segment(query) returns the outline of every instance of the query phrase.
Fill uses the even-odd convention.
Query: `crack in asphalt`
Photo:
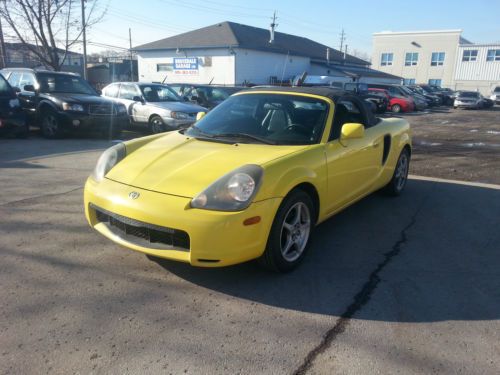
[[[307,354],[302,363],[296,370],[291,373],[294,375],[305,375],[311,367],[318,356],[328,349],[336,338],[345,331],[355,313],[361,310],[369,301],[373,293],[381,280],[379,274],[391,261],[395,257],[401,252],[403,245],[408,241],[407,232],[416,222],[416,218],[427,200],[427,196],[413,215],[409,223],[401,230],[399,239],[395,242],[390,251],[384,253],[384,258],[371,273],[368,279],[359,292],[355,296],[353,301],[341,315],[333,327],[326,332],[323,337],[321,342]]]
[[[70,190],[58,193],[44,194],[32,197],[25,198],[18,200],[8,202],[0,204],[0,207],[7,207],[15,204],[28,202],[31,201],[36,200],[40,198],[53,197],[68,194],[84,188],[81,186]]]

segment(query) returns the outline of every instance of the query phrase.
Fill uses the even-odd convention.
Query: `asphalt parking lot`
[[[252,263],[220,269],[201,269],[167,261],[153,262],[140,254],[115,245],[89,228],[83,215],[82,187],[99,154],[110,142],[92,138],[49,141],[34,135],[27,140],[0,139],[0,257],[0,374],[135,374],[139,373],[192,374],[430,374],[500,374],[500,218],[500,148],[500,112],[498,107],[490,111],[457,111],[444,109],[431,114],[405,115],[413,125],[415,143],[411,173],[425,177],[412,177],[403,196],[393,199],[375,193],[318,227],[309,256],[297,271],[284,275],[268,273]],[[471,184],[450,182],[441,179],[475,181]]]

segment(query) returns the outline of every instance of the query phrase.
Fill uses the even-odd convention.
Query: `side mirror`
[[[198,121],[202,119],[206,114],[206,112],[198,112],[196,117],[196,121]]]
[[[25,85],[23,88],[24,91],[29,92],[35,92],[35,87],[32,85]]]
[[[136,102],[141,102],[143,104],[145,103],[144,99],[140,96],[134,96],[132,100]]]
[[[364,126],[360,123],[347,123],[342,126],[340,140],[343,141],[343,140],[356,139],[363,138],[364,136]]]

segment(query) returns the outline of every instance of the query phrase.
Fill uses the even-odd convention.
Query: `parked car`
[[[411,137],[409,123],[404,119],[379,119],[367,110],[362,100],[343,91],[320,87],[277,87],[251,90],[233,95],[188,129],[119,143],[103,153],[85,186],[84,207],[87,220],[91,227],[118,244],[151,256],[190,263],[195,266],[220,267],[259,258],[265,267],[282,272],[289,271],[300,264],[306,254],[313,227],[367,195],[382,188],[392,195],[399,195],[405,187],[411,155]]]
[[[126,110],[124,106],[102,97],[84,80],[75,74],[22,68],[8,68],[0,71],[18,92],[17,96],[23,109],[27,115],[30,123],[41,128],[43,136],[49,138],[61,138],[66,132],[89,131],[98,131],[106,136],[119,137],[122,128],[128,121]]]
[[[500,104],[500,86],[497,86],[492,92],[490,99],[494,101],[496,104]]]
[[[126,106],[130,121],[130,126],[139,130],[148,131],[153,134],[187,127],[194,123],[198,112],[206,112],[207,109],[198,105],[186,102],[172,89],[167,85],[151,83],[117,82],[104,87],[102,93],[103,96],[117,101]]]
[[[393,111],[393,112],[401,110],[401,104],[409,111],[415,111],[416,107],[412,94],[411,96],[406,90],[404,90],[402,85],[386,84],[375,84],[369,83],[368,85],[369,89],[374,88],[385,90],[389,93],[390,97],[405,99],[412,104],[410,104],[411,109],[406,105],[402,102],[397,104]],[[389,107],[392,108],[392,106]]]
[[[27,123],[25,115],[21,107],[15,91],[4,77],[0,73],[0,135],[10,134],[20,138],[28,137],[29,131],[29,126]]]
[[[225,86],[207,85],[174,83],[168,85],[175,90],[183,99],[191,101],[201,106],[211,109],[213,108],[225,100],[233,94],[246,88],[245,87],[231,86]]]
[[[380,93],[368,91],[368,86],[366,83],[352,82],[347,83],[343,83],[343,89],[349,92],[352,92],[356,95],[364,100],[371,105],[373,112],[380,114],[386,112],[389,102],[386,96]]]
[[[416,92],[405,86],[400,86],[401,90],[403,90],[406,94],[412,98],[415,104],[415,109],[419,111],[426,110],[429,106],[429,100],[422,95]]]
[[[430,106],[438,106],[442,104],[442,99],[441,97],[436,95],[429,91],[422,89],[420,86],[416,85],[409,85],[408,88],[417,93],[418,93],[427,99],[429,107]]]
[[[454,102],[454,108],[459,108],[480,109],[484,108],[488,105],[485,100],[479,92],[469,91],[459,91]]]
[[[369,92],[380,93],[386,96],[389,103],[387,109],[395,113],[404,112],[410,112],[414,110],[415,106],[413,100],[410,98],[398,95],[399,94],[391,94],[388,90],[377,88],[369,88],[368,90]]]
[[[449,105],[449,106],[453,105],[453,103],[454,99],[452,98],[454,91],[448,88],[443,88],[439,86],[435,85],[429,85],[430,87],[436,94],[441,96],[444,105]]]

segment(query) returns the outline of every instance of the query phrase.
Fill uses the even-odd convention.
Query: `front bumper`
[[[114,129],[123,129],[128,125],[129,121],[128,115],[126,113],[122,115],[93,115],[86,113],[63,111],[59,111],[59,118],[64,129],[75,131],[101,131],[109,129],[111,127]]]
[[[459,102],[455,101],[454,103],[454,107],[461,108],[478,108],[478,104],[475,102]]]
[[[211,267],[219,267],[243,262],[257,258],[263,253],[275,214],[281,202],[280,197],[253,203],[244,211],[228,212],[194,209],[190,207],[190,198],[169,195],[136,188],[107,179],[99,183],[89,178],[86,184],[84,194],[85,212],[89,225],[114,242],[134,250],[158,257],[189,263],[194,266]],[[175,233],[185,232],[189,237],[187,250],[184,240],[171,245],[145,241],[140,232],[137,240],[128,233],[118,231],[102,221],[96,208],[114,215],[133,226],[141,225],[157,230]],[[245,226],[243,220],[260,215],[261,221],[257,224]],[[129,197],[131,191],[140,194],[136,200]]]
[[[169,117],[162,117],[163,122],[164,121],[165,125],[171,129],[181,129],[186,128],[190,126],[197,121],[195,118],[191,119],[184,119],[182,120],[176,119]]]

